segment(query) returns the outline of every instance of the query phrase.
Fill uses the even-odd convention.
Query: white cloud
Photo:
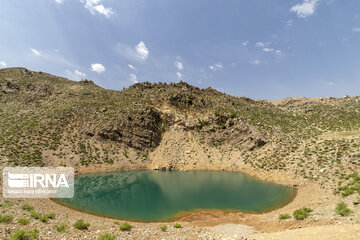
[[[31,48],[31,51],[34,56],[40,56],[41,54],[39,51],[33,48]]]
[[[80,70],[75,70],[74,73],[80,77],[86,77],[86,74],[79,71]]]
[[[355,32],[360,32],[360,27],[356,27],[352,28],[352,31]]]
[[[130,81],[135,84],[135,83],[139,83],[138,82],[136,74],[131,73],[130,75],[129,73]]]
[[[126,44],[120,42],[116,43],[115,50],[119,55],[125,58],[129,61],[132,62],[136,61],[137,62],[141,62],[147,59],[149,55],[149,51],[144,42],[142,41],[133,47],[130,46]]]
[[[106,8],[101,4],[102,5],[98,5],[94,7],[95,10],[101,14],[106,15],[104,16],[108,17],[113,13],[111,8]]]
[[[257,65],[261,64],[260,63],[260,60],[252,60],[252,62],[250,63]]]
[[[64,0],[54,0],[58,5],[59,3],[59,5],[64,3]]]
[[[270,45],[272,43],[270,42],[259,42],[255,43],[255,46],[261,48],[263,48]]]
[[[113,14],[113,12],[111,8],[110,7],[106,8],[102,3],[102,0],[81,0],[81,2],[85,3],[85,8],[87,8],[91,13],[91,14],[95,15],[96,12],[100,14],[102,14],[107,17],[110,17],[111,14]]]
[[[177,68],[179,72],[180,71],[184,69],[183,66],[182,62],[178,61],[175,61],[174,64]]]
[[[223,65],[221,63],[217,63],[213,65],[209,65],[209,69],[213,71],[219,71],[223,70]]]
[[[97,63],[93,64],[91,64],[91,68],[90,70],[98,73],[99,74],[105,71],[105,67],[101,64]]]
[[[183,77],[181,72],[184,68],[182,62],[181,63],[181,58],[182,57],[178,56],[176,57],[177,61],[174,62],[174,64],[177,69],[176,75],[179,80],[182,80]]]
[[[335,84],[335,83],[330,81],[330,82],[327,83],[331,86],[334,86]]]
[[[274,53],[275,54],[279,56],[282,56],[284,54],[279,50],[275,50]]]
[[[139,54],[140,58],[144,60],[148,57],[149,53],[149,52],[144,42],[142,40],[135,48],[136,52]]]
[[[179,72],[176,73],[176,74],[179,80],[183,79],[182,78],[182,74]]]
[[[263,48],[263,51],[266,52],[272,52],[275,50],[272,48]]]
[[[128,67],[133,70],[136,71],[137,71],[136,67],[130,64],[128,64]]]
[[[79,81],[85,78],[86,76],[86,74],[81,72],[78,70],[73,71],[67,70],[65,72],[67,78],[77,81]]]
[[[4,61],[0,61],[0,66],[6,67],[7,65],[8,64]]]
[[[319,1],[320,0],[303,0],[303,2],[293,6],[290,10],[290,12],[292,12],[296,13],[299,18],[305,18],[314,14]]]
[[[250,41],[246,41],[242,42],[243,47],[244,46],[247,46],[249,42]]]

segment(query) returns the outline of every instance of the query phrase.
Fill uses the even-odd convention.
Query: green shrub
[[[35,219],[40,219],[42,216],[42,214],[35,211],[30,211],[30,217],[31,217]]]
[[[133,228],[132,227],[129,223],[126,222],[120,225],[120,230],[123,231],[129,231]]]
[[[175,223],[174,226],[174,228],[182,228],[182,227],[179,223]]]
[[[115,235],[110,233],[105,233],[101,235],[98,237],[98,240],[113,240],[115,239]]]
[[[67,232],[66,231],[67,225],[64,223],[62,223],[56,226],[56,230],[61,233]]]
[[[0,214],[0,223],[8,223],[12,222],[13,218],[13,216],[9,215],[5,215],[1,216]]]
[[[10,236],[10,240],[25,240],[38,239],[39,235],[39,231],[38,229],[34,229],[32,230],[15,230],[13,234],[11,235]]]
[[[309,213],[313,211],[311,208],[308,208],[304,207],[303,210],[307,213]]]
[[[87,228],[91,225],[87,222],[83,222],[85,221],[82,219],[80,219],[76,221],[73,225],[73,227],[80,230],[84,230],[89,229]]]
[[[22,218],[18,220],[18,223],[22,225],[26,225],[30,223],[30,220],[28,219]]]
[[[293,216],[298,220],[303,220],[309,216],[310,215],[309,213],[313,211],[312,209],[304,207],[305,208],[298,209],[294,211]]]
[[[340,215],[342,216],[346,216],[350,215],[352,211],[350,210],[344,202],[340,202],[339,204],[338,202],[336,209],[335,207],[335,212]]]
[[[54,219],[55,217],[55,213],[51,212],[46,214],[45,213],[45,217],[49,219]]]
[[[23,211],[24,210],[30,211],[34,209],[32,206],[26,204],[21,207]]]
[[[165,225],[161,226],[160,227],[161,231],[165,232],[167,230],[167,226]]]
[[[290,218],[292,217],[288,214],[287,213],[283,214],[280,214],[279,216],[279,220],[291,219]]]
[[[9,201],[4,201],[6,202],[0,203],[0,207],[5,208],[11,208],[13,205],[14,204]]]
[[[39,220],[42,222],[47,223],[48,221],[48,220],[45,216],[41,216]]]

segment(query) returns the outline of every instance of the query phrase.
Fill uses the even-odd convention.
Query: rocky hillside
[[[92,166],[96,164],[106,164],[112,166],[130,165],[140,168],[152,168],[163,167],[173,169],[235,169],[238,164],[245,164],[252,168],[267,171],[288,171],[300,177],[314,180],[333,187],[339,194],[347,189],[360,192],[360,184],[353,173],[360,172],[360,97],[328,98],[289,98],[278,101],[252,100],[248,98],[231,96],[217,91],[211,88],[200,89],[183,82],[170,84],[162,83],[139,83],[121,91],[106,90],[87,80],[77,82],[40,72],[36,72],[21,68],[0,69],[0,158],[2,166]]]

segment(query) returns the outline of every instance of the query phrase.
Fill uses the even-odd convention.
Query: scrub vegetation
[[[114,240],[116,236],[114,234],[108,233],[104,233],[98,237],[98,240]]]
[[[128,224],[130,223],[124,222],[126,223],[122,223],[119,228],[120,228],[121,231],[130,231],[132,229],[132,225]]]
[[[64,223],[62,223],[55,226],[55,227],[57,231],[61,233],[65,233],[67,228],[67,225]]]
[[[18,220],[18,223],[22,225],[28,225],[30,222],[30,220],[25,218],[22,218]]]
[[[351,214],[353,212],[347,207],[346,203],[342,202],[340,202],[339,204],[338,202],[336,209],[335,207],[335,212],[341,216],[347,216]]]
[[[90,225],[89,223],[84,221],[83,219],[80,219],[76,221],[73,225],[73,227],[79,230],[86,230],[88,229]]]
[[[0,215],[0,223],[11,223],[13,220],[13,216],[11,215]]]
[[[181,224],[177,223],[175,223],[174,226],[174,228],[178,228],[176,229],[182,228]]]
[[[293,215],[296,220],[303,220],[308,217],[310,216],[310,214],[313,210],[309,208],[303,207],[305,208],[298,209],[294,211]]]
[[[289,219],[292,217],[288,214],[287,213],[283,214],[280,214],[279,216],[279,220],[284,220]]]
[[[15,230],[13,234],[11,235],[10,236],[10,240],[27,240],[38,239],[39,237],[39,231],[38,229],[26,230],[20,229],[22,230]]]

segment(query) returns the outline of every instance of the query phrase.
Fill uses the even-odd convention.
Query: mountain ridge
[[[350,174],[359,168],[359,151],[355,146],[358,141],[357,132],[360,128],[360,97],[326,98],[287,98],[274,103],[268,100],[254,100],[244,97],[234,97],[211,88],[201,89],[184,82],[174,83],[137,83],[121,91],[103,89],[88,80],[78,82],[40,72],[31,71],[24,68],[0,69],[0,90],[1,122],[0,153],[4,163],[16,166],[48,166],[55,165],[79,167],[95,164],[108,164],[116,166],[129,166],[146,168],[187,169],[224,169],[224,158],[237,151],[237,159],[229,161],[228,169],[236,169],[239,164],[244,164],[252,168],[267,171],[281,171],[290,172],[305,178],[316,180],[321,169],[327,169],[321,182],[326,181],[326,175],[330,173],[333,189],[340,176],[346,173]],[[181,148],[190,142],[197,150]],[[168,162],[162,160],[166,155],[173,156]],[[350,137],[341,136],[347,133]]]

